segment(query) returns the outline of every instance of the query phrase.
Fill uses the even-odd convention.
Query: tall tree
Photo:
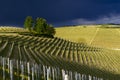
[[[24,28],[29,30],[30,32],[32,30],[33,24],[33,20],[31,16],[27,16],[24,23]]]

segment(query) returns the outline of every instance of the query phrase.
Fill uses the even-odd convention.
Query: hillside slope
[[[83,74],[95,76],[102,78],[107,78],[110,80],[119,80],[120,76],[120,56],[119,51],[117,51],[106,49],[89,46],[87,44],[83,43],[79,43],[71,42],[60,38],[54,37],[56,38],[50,38],[38,37],[30,36],[20,35],[17,33],[12,34],[4,33],[0,33],[0,56],[5,57],[9,57],[10,59],[14,59],[19,60],[26,61],[34,63],[48,65],[46,66],[58,67],[61,69],[69,70],[75,72],[77,72]]]
[[[73,41],[79,43],[79,42],[83,42],[88,44],[94,46],[105,48],[120,49],[120,28],[101,28],[100,25],[95,25],[91,26],[85,26],[87,27],[82,26],[78,26],[72,27],[73,26],[69,27],[62,27],[56,28],[56,35],[54,36],[59,37],[60,37],[67,40]]]

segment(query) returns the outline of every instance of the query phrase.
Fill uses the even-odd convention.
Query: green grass
[[[16,33],[17,35],[12,35],[12,34],[8,35],[7,31],[3,34],[3,32],[1,33],[0,38],[0,56],[8,57],[11,59],[16,59],[26,61],[35,62],[53,67],[59,67],[60,69],[64,69],[72,71],[77,71],[78,73],[96,76],[98,77],[107,78],[110,80],[119,80],[120,76],[120,51],[119,51],[108,49],[105,48],[111,48],[111,47],[105,44],[101,44],[101,39],[104,43],[105,40],[107,43],[107,39],[110,39],[108,44],[111,45],[113,45],[116,49],[115,45],[118,45],[117,48],[119,48],[119,41],[116,39],[119,39],[120,38],[115,36],[119,36],[119,32],[117,35],[117,30],[119,29],[105,29],[97,27],[85,27],[87,28],[79,27],[67,27],[65,28],[56,28],[56,29],[57,34],[55,35],[59,37],[51,38],[40,37],[28,36],[20,35]],[[116,42],[116,43],[112,43],[111,37],[113,37],[112,39],[115,40],[115,41],[112,42]],[[94,46],[99,46],[103,48],[93,47]],[[103,36],[105,35],[110,35],[108,36]],[[4,30],[7,30],[7,29],[4,28]],[[97,29],[98,31],[97,33],[96,31]],[[99,41],[99,42],[96,41],[100,40]],[[116,41],[118,41],[118,44],[117,42]],[[70,36],[69,34],[70,32]]]

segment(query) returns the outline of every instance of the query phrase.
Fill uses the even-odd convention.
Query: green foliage
[[[51,25],[47,25],[46,28],[46,34],[49,35],[55,35],[56,32],[53,26]]]
[[[33,20],[31,16],[27,16],[24,23],[24,28],[29,30],[30,32],[32,30],[33,24]]]
[[[35,22],[34,31],[35,31],[39,34],[45,34],[45,31],[47,30],[45,30],[47,23],[45,19],[41,18],[38,17]]]
[[[40,35],[45,35],[45,36],[54,36],[55,35],[55,30],[53,26],[48,24],[47,21],[44,18],[40,18],[39,17],[34,21],[34,24],[33,23],[32,17],[28,16],[25,21],[24,26],[27,29],[31,32],[32,31],[32,33],[34,35],[34,34],[40,36]],[[32,26],[34,27],[32,28]],[[33,26],[34,25],[34,26]]]

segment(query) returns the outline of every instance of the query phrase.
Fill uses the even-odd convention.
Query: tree
[[[46,34],[51,36],[55,35],[56,32],[53,26],[48,24],[47,23],[46,30]]]
[[[46,26],[47,24],[45,19],[41,18],[38,17],[35,22],[34,30],[39,34],[44,34],[46,29]]]
[[[33,34],[37,36],[41,36],[42,35],[50,37],[53,37],[55,34],[55,30],[53,26],[48,24],[46,20],[44,18],[40,18],[38,17],[34,22],[33,24],[33,20],[31,16],[27,16],[24,23],[24,27],[30,31],[32,35]]]
[[[24,28],[29,30],[30,32],[32,30],[33,24],[33,20],[31,16],[27,16],[24,23]]]

